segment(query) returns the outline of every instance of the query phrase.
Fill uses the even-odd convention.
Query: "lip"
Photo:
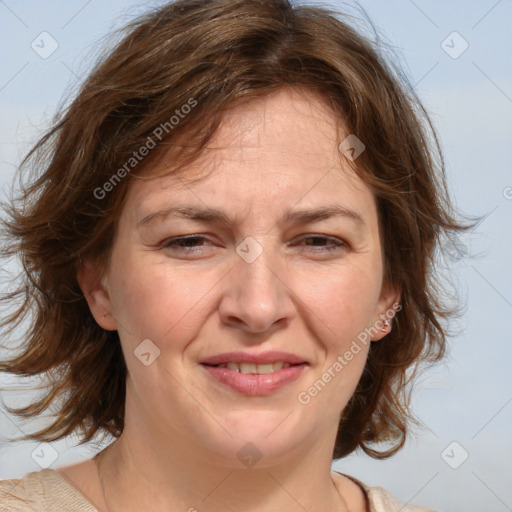
[[[209,376],[222,384],[241,394],[252,396],[264,396],[269,395],[280,389],[299,378],[308,365],[306,362],[305,364],[298,364],[267,374],[244,374],[234,370],[202,364],[201,366],[205,369]]]
[[[281,361],[282,362],[286,362],[292,365],[303,364],[309,364],[306,359],[297,355],[281,351],[270,351],[258,353],[252,352],[237,351],[228,353],[218,354],[199,361],[202,365],[214,365],[231,362],[241,363],[241,362],[257,364],[267,364]]]

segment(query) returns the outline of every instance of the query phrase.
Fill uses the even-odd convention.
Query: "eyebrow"
[[[162,221],[172,215],[182,218],[203,222],[229,224],[231,219],[224,211],[214,208],[201,208],[190,206],[174,206],[148,214],[137,222],[137,229],[155,222]],[[343,217],[353,221],[359,225],[364,226],[365,222],[362,216],[357,212],[340,205],[335,204],[314,209],[290,211],[280,218],[279,223],[283,224],[290,223],[310,223],[328,219],[334,217]]]

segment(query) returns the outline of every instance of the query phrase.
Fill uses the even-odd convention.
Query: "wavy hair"
[[[220,125],[226,110],[287,86],[317,93],[331,106],[341,122],[367,146],[355,163],[355,170],[376,195],[384,256],[384,280],[400,291],[402,308],[384,341],[371,345],[367,362],[355,392],[341,416],[332,459],[342,458],[359,447],[374,458],[386,458],[403,447],[410,422],[409,388],[417,369],[440,360],[446,351],[447,332],[443,322],[454,312],[442,300],[444,291],[436,278],[435,257],[443,239],[466,228],[457,220],[447,192],[443,156],[430,118],[400,68],[385,57],[381,47],[354,28],[349,16],[323,8],[292,4],[287,0],[177,0],[141,16],[127,26],[115,47],[102,55],[68,107],[62,108],[51,127],[24,159],[19,170],[30,169],[33,173],[16,197],[5,204],[2,225],[2,257],[18,257],[23,269],[15,281],[18,287],[3,294],[2,303],[17,306],[0,324],[10,334],[27,324],[14,357],[0,362],[0,371],[25,377],[45,376],[44,395],[24,407],[7,409],[22,418],[36,417],[57,403],[55,422],[22,438],[51,442],[80,430],[81,445],[100,431],[119,437],[123,430],[127,370],[117,331],[105,331],[95,322],[76,277],[82,258],[91,258],[103,270],[107,266],[119,218],[130,182],[148,174],[164,148],[173,148],[173,172],[177,172],[198,157]],[[386,441],[387,447],[379,450],[378,443]]]

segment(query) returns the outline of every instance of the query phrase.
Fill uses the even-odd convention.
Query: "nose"
[[[281,264],[278,257],[273,254],[270,248],[266,248],[254,261],[249,263],[236,254],[234,260],[234,266],[226,277],[226,286],[219,307],[219,312],[221,320],[224,324],[241,329],[249,334],[256,334],[267,333],[288,324],[296,313],[293,298],[293,293],[288,284],[286,265]]]

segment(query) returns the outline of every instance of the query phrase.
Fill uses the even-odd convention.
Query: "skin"
[[[398,293],[383,284],[383,263],[375,199],[369,188],[351,171],[350,163],[338,150],[339,121],[323,100],[312,93],[291,89],[277,91],[230,111],[208,149],[194,164],[194,169],[207,171],[203,179],[194,183],[185,175],[133,181],[118,226],[109,267],[99,280],[92,264],[87,261],[78,278],[97,323],[107,330],[118,330],[128,369],[125,431],[101,457],[102,476],[107,493],[107,509],[93,462],[88,461],[58,470],[100,508],[111,512],[140,510],[257,511],[364,511],[362,491],[347,478],[331,473],[332,454],[340,415],[354,391],[365,364],[369,343],[305,406],[296,399],[326,372],[365,328],[371,328],[398,300]],[[205,357],[234,350],[254,351],[281,350],[300,355],[310,363],[298,379],[268,396],[245,396],[213,380],[198,362]],[[228,223],[211,223],[170,216],[137,229],[137,223],[148,214],[176,204],[223,209],[230,218]],[[279,223],[279,219],[290,210],[311,210],[335,203],[355,212],[363,221],[358,223],[348,216],[338,216],[310,223]],[[146,367],[133,352],[147,338],[160,349],[160,356]],[[248,237],[254,238],[262,249],[261,255],[249,264],[235,250]],[[236,454],[248,442],[254,443],[262,457],[252,469],[243,465]],[[189,253],[175,245],[164,245],[170,238],[193,234],[204,236]],[[329,250],[331,239],[311,239],[312,235],[334,237],[343,245]],[[388,334],[389,328],[371,338],[376,342]]]

